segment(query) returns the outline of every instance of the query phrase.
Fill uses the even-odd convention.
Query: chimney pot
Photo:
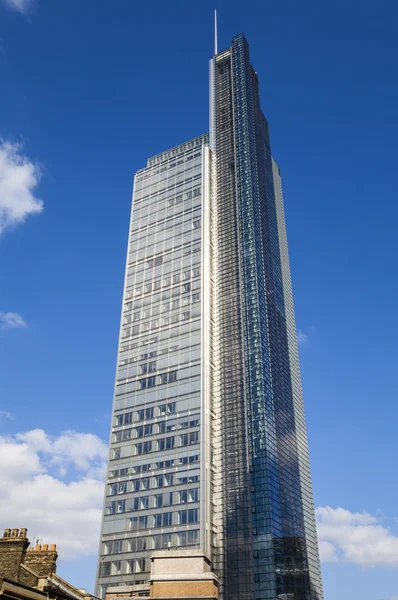
[[[11,537],[18,537],[19,531],[18,529],[13,528],[11,532]]]
[[[56,551],[56,544],[51,544],[50,547],[50,551]]]
[[[20,537],[22,538],[26,538],[27,536],[27,528],[21,528],[20,531]]]
[[[39,544],[37,544],[35,548],[36,551],[41,551],[41,545]]]
[[[29,547],[28,551],[31,552],[35,551],[34,550],[34,548],[33,547]]]
[[[48,551],[48,544],[43,544],[42,546],[42,550],[44,551]]]
[[[10,537],[11,529],[7,528],[5,530],[4,528],[4,533],[3,537],[5,538],[9,538]]]

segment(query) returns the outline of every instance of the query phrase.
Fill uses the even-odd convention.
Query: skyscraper
[[[149,557],[154,549],[192,546],[208,552],[220,581],[221,600],[323,600],[298,355],[280,173],[271,153],[267,122],[260,109],[258,77],[250,63],[248,43],[240,34],[225,51],[216,54],[211,63],[211,97],[210,136],[204,135],[148,160],[147,167],[135,175],[114,401],[109,465],[98,572],[99,594],[109,585],[145,582],[149,575]]]

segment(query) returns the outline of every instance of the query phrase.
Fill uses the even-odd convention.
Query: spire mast
[[[218,40],[217,21],[217,10],[215,10],[214,13],[214,54],[217,55],[218,51]]]

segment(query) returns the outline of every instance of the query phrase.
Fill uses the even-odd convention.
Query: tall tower
[[[154,549],[193,546],[210,554],[219,580],[221,600],[323,600],[307,444],[280,174],[271,153],[268,126],[260,107],[258,77],[250,63],[249,48],[243,34],[233,38],[231,47],[216,54],[211,62],[210,137],[202,136],[149,160],[146,168],[136,174],[134,189],[113,412],[109,465],[98,574],[98,593],[103,594],[108,585],[146,582],[149,576],[149,559]]]

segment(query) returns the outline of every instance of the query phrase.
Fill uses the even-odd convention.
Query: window
[[[132,429],[128,429],[123,431],[122,439],[123,441],[127,441],[131,439],[132,437]]]
[[[195,432],[193,432],[189,433],[189,444],[191,445],[200,443],[199,442],[199,432],[197,431]]]
[[[141,516],[139,517],[134,517],[130,519],[129,518],[129,522],[130,530],[135,531],[145,529],[149,528],[148,527],[148,516]]]
[[[139,410],[136,413],[136,421],[140,421],[146,419],[152,419],[154,415],[154,410],[153,406],[148,408]]]
[[[190,292],[191,290],[191,284],[189,283],[185,283],[187,284],[183,284],[183,287],[182,292],[185,293]]]
[[[120,459],[121,453],[121,449],[119,446],[118,448],[114,448],[112,451],[111,457],[113,457],[110,459],[115,460]]]
[[[195,545],[198,543],[199,537],[199,531],[197,530],[193,530],[195,531],[188,531],[187,542],[188,545]]]
[[[171,486],[174,484],[174,475],[172,474],[166,474],[164,477],[164,487]]]
[[[163,501],[163,494],[157,494],[153,496],[154,500],[154,507],[162,507]]]
[[[147,509],[149,508],[149,496],[145,496],[138,499],[140,500],[139,507],[140,510]]]
[[[147,378],[139,380],[139,389],[145,389],[153,387],[155,387],[156,383],[156,377],[154,376],[152,376]]]
[[[122,494],[127,493],[127,482],[119,482],[117,485],[117,492],[118,494]]]
[[[197,488],[192,489],[188,490],[188,502],[198,502],[199,500],[199,489]]]
[[[103,562],[101,566],[101,577],[110,576],[111,566],[111,562]]]
[[[139,480],[141,483],[140,487],[143,491],[144,490],[150,489],[150,481],[151,481],[149,477],[144,477],[140,480]],[[142,465],[145,466],[151,466],[149,465]]]
[[[166,450],[174,448],[175,444],[175,437],[174,436],[166,438]]]
[[[164,478],[163,475],[156,475],[154,479],[155,486],[153,487],[158,488],[164,487],[163,486],[164,482]]]
[[[183,504],[187,503],[188,499],[188,492],[187,490],[183,490],[179,492],[179,503],[182,504]]]
[[[200,521],[199,520],[199,509],[195,508],[196,509],[188,509],[187,514],[188,512],[188,523],[192,523]]]
[[[148,363],[140,365],[140,374],[144,374],[149,373],[156,371],[156,361],[151,361]]]
[[[103,554],[107,555],[112,554],[113,546],[113,542],[105,542],[102,547],[102,554]]]
[[[187,524],[187,510],[182,510],[184,511],[178,511],[177,515],[178,523],[179,524]]]
[[[177,403],[175,402],[174,402],[158,406],[159,414],[159,416],[163,416],[167,415],[176,414],[177,410]]]
[[[172,524],[172,512],[167,512],[169,513],[163,513],[162,518],[163,525],[164,527],[173,525]]]
[[[117,494],[117,490],[118,484],[113,484],[109,486],[108,487],[108,494],[109,496],[113,496]]]
[[[176,414],[177,411],[176,410],[177,403],[175,402],[171,403],[168,403],[167,406],[167,414]]]
[[[163,262],[163,256],[158,256],[154,258],[148,260],[146,264],[146,267],[149,268],[160,266]]]
[[[200,219],[193,221],[192,226],[193,229],[197,229],[200,228]]]
[[[115,554],[122,553],[123,551],[123,540],[115,540],[113,543],[113,553]]]
[[[144,436],[148,436],[152,435],[153,431],[153,425],[145,425],[144,428]]]

